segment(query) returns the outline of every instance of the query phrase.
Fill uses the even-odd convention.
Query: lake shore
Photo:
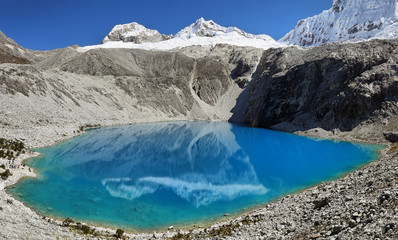
[[[374,239],[379,236],[395,238],[397,232],[395,226],[397,225],[396,208],[397,181],[398,159],[395,151],[390,151],[386,148],[379,159],[337,180],[324,183],[319,185],[279,199],[249,213],[245,213],[238,217],[208,226],[179,230],[173,229],[160,233],[149,233],[131,234],[125,235],[129,238],[140,239],[148,239],[154,236],[158,239],[166,239],[172,237],[192,238],[197,239],[223,237],[233,239],[286,239],[331,238],[336,235],[348,238],[361,236]],[[42,217],[29,208],[6,193],[5,188],[17,183],[22,177],[35,177],[34,171],[30,172],[28,167],[12,169],[13,175],[5,181],[0,182],[0,205],[3,209],[0,218],[1,233],[0,238],[5,239],[53,239],[57,237],[61,239],[80,239],[91,238],[61,226],[61,221]],[[55,138],[43,137],[34,141],[27,140],[27,145],[37,147],[48,145],[79,135],[77,126],[70,125],[67,130],[70,134],[62,134]],[[99,227],[95,227],[100,239],[112,238],[115,230]],[[37,156],[34,152],[20,155],[14,163],[20,166],[25,159]],[[314,132],[300,132],[299,135],[304,135],[331,138],[332,134],[326,136],[322,131]],[[21,135],[19,128],[14,134],[12,129],[7,129],[7,137],[11,139]],[[364,141],[353,137],[348,138],[335,136],[335,139]],[[19,138],[30,139],[35,138],[27,134]],[[45,130],[49,131],[60,132],[50,126]],[[381,139],[378,143],[389,144]],[[6,203],[9,198],[13,203]],[[317,208],[318,204],[325,205]]]

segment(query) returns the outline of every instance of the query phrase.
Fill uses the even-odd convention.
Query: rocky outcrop
[[[362,123],[388,123],[388,118],[395,118],[398,114],[398,101],[397,96],[398,88],[397,43],[393,41],[385,41],[378,40],[353,44],[329,45],[307,49],[302,49],[295,47],[283,49],[271,49],[264,53],[250,87],[248,106],[245,113],[244,121],[254,126],[270,128],[284,123],[292,132],[292,126],[297,130],[303,130],[320,127],[326,130],[338,129],[342,131],[350,131]]]
[[[104,38],[103,43],[111,41],[115,41],[130,42],[138,44],[150,42],[157,42],[166,40],[172,38],[172,35],[167,35],[159,33],[157,30],[149,29],[145,28],[144,26],[134,22],[129,24],[117,25],[115,26],[108,35]]]
[[[4,33],[0,31],[0,63],[13,63],[24,64],[42,60],[50,55],[54,52],[60,50],[48,51],[37,51],[26,49],[21,46],[11,39],[7,37]]]
[[[25,58],[19,57],[17,57],[4,51],[5,50],[0,49],[0,64],[3,63],[8,63],[25,64],[30,63],[30,61]]]
[[[9,38],[0,31],[0,63],[13,63],[24,64],[29,63],[31,62],[27,59],[29,54],[28,51],[23,48],[14,41],[13,40]]]
[[[394,143],[398,142],[398,133],[396,132],[388,132],[384,133],[384,135],[385,139],[389,141],[390,142]]]

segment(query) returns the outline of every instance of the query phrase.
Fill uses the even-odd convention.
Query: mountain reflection
[[[147,194],[152,194],[159,190],[169,190],[197,207],[204,206],[220,200],[231,200],[241,196],[254,194],[259,195],[264,194],[268,191],[259,181],[249,158],[235,140],[235,136],[231,130],[231,124],[214,122],[192,123],[180,122],[182,123],[166,123],[144,124],[113,128],[105,128],[90,132],[77,141],[68,142],[65,146],[45,154],[53,160],[48,162],[48,166],[58,166],[56,170],[60,176],[70,179],[83,176],[88,179],[101,182],[102,184],[112,196],[129,199],[134,199]]]

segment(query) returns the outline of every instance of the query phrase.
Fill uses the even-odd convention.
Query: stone
[[[320,209],[324,207],[329,205],[329,200],[326,196],[326,198],[324,198],[320,200],[315,200],[313,201],[314,207],[314,208],[319,210]]]
[[[388,201],[391,197],[391,193],[389,192],[384,192],[378,199],[378,203],[379,205],[382,204],[386,201]]]
[[[335,235],[339,233],[343,230],[343,227],[339,225],[335,226],[333,226],[331,231],[331,235]]]
[[[275,227],[277,231],[282,231],[284,227],[284,226],[279,223],[276,223]]]
[[[394,230],[396,226],[394,223],[390,223],[386,224],[383,228],[383,233],[386,233],[391,230]]]
[[[393,143],[394,143],[398,142],[398,133],[396,132],[388,132],[384,133],[384,135],[385,139]]]
[[[348,223],[349,227],[353,228],[354,227],[358,224],[357,223],[355,220],[351,219],[350,219]]]

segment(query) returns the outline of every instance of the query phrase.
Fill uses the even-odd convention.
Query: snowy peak
[[[111,41],[133,42],[138,44],[148,42],[156,42],[166,40],[172,38],[172,36],[164,35],[165,34],[160,34],[157,30],[149,29],[140,24],[134,22],[129,24],[117,25],[115,26],[108,35],[104,38],[103,43]]]
[[[183,29],[179,32],[177,33],[175,37],[183,38],[200,37],[213,37],[221,33],[227,33],[232,31],[232,27],[231,29],[221,26],[217,24],[213,21],[211,20],[207,21],[203,18],[200,18],[194,23]],[[238,30],[240,29],[234,28]]]
[[[188,39],[198,37],[232,37],[237,36],[252,39],[259,39],[267,41],[273,41],[275,40],[266,34],[256,35],[247,33],[235,27],[224,27],[217,24],[212,20],[207,21],[203,18],[200,18],[192,24],[178,32],[175,36],[171,35],[165,35],[158,32],[157,30],[149,29],[135,22],[121,25],[116,25],[108,35],[104,38],[103,43],[112,42],[129,42],[138,44],[168,40],[172,38],[177,39]]]
[[[149,50],[160,50],[165,51],[194,46],[215,46],[218,44],[224,44],[245,47],[252,47],[264,49],[286,46],[284,44],[276,42],[273,38],[265,34],[257,35],[247,33],[235,27],[224,27],[211,20],[207,21],[201,18],[179,32],[175,35],[165,35],[160,33],[156,30],[149,29],[135,22],[121,25],[116,25],[108,35],[104,39],[102,44],[98,45],[88,46],[79,48],[78,51],[87,51],[91,49],[102,48],[133,48]]]
[[[204,37],[211,37],[236,34],[248,38],[256,39],[273,40],[270,36],[263,34],[259,35],[255,35],[247,33],[235,27],[224,27],[215,23],[212,19],[207,21],[203,18],[200,18],[194,23],[183,29],[174,36],[177,38],[181,38]]]
[[[318,45],[327,42],[343,41],[360,39],[383,38],[389,39],[398,37],[398,0],[334,0],[331,9],[322,12],[321,14],[299,21],[296,27],[281,39],[280,41],[292,44],[306,46]]]

